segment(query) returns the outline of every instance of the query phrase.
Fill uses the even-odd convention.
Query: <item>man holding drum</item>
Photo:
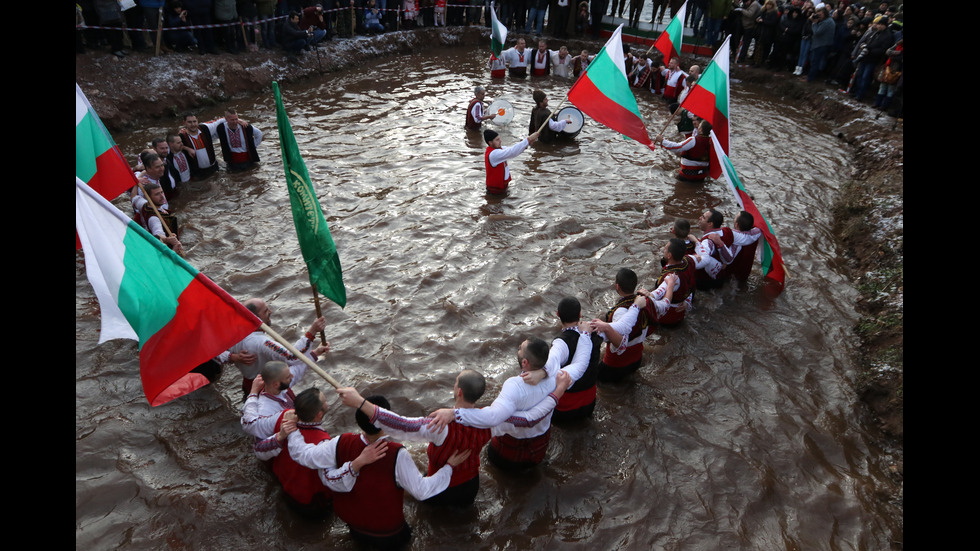
[[[569,122],[568,120],[551,120],[551,112],[548,108],[548,99],[545,93],[540,90],[534,90],[532,96],[537,106],[532,110],[529,127],[529,132],[535,132],[540,130],[541,134],[540,138],[542,142],[548,143],[556,140],[558,133],[563,131]],[[547,126],[543,123],[548,120]]]
[[[467,129],[479,131],[481,129],[483,120],[491,120],[496,117],[495,112],[485,116],[483,103],[486,93],[486,89],[482,86],[477,86],[474,90],[475,97],[470,101],[468,106],[465,125]]]

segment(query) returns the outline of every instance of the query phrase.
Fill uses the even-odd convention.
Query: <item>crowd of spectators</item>
[[[731,51],[735,62],[778,71],[789,71],[809,82],[821,80],[827,84],[835,86],[861,101],[873,101],[874,106],[883,110],[889,109],[892,116],[902,116],[903,110],[900,99],[903,86],[903,35],[904,15],[901,6],[894,6],[884,1],[877,4],[863,4],[849,0],[815,3],[810,0],[766,0],[761,6],[758,0],[718,0],[718,4],[732,7],[721,21],[719,36],[709,34],[710,24],[699,27],[695,14],[689,20],[695,34],[717,49],[726,34],[732,34]],[[710,15],[716,0],[707,0],[709,21],[725,11],[719,7]]]
[[[233,54],[246,49],[283,48],[290,57],[298,55],[322,41],[416,27],[490,25],[489,0],[329,0],[319,3],[309,0],[81,0],[77,7],[80,29],[76,36],[78,49],[107,47],[115,56],[123,57],[130,51],[148,51],[155,33],[144,31],[162,25],[164,46],[175,51],[187,50],[213,54],[222,49]],[[850,0],[824,2],[807,0],[694,0],[689,3],[685,24],[698,40],[715,48],[730,34],[733,60],[777,71],[790,71],[808,81],[820,80],[843,89],[859,100],[873,99],[875,106],[900,114],[903,85],[903,10],[885,1],[866,5]],[[509,30],[564,38],[575,35],[598,38],[599,27],[594,20],[622,14],[625,1],[594,0],[578,2],[574,17],[572,0],[496,0],[497,17]],[[672,17],[681,3],[664,1],[654,4],[654,19],[662,22],[668,5]],[[642,2],[631,0],[630,26],[638,25]]]
[[[291,55],[310,49],[321,41],[420,27],[491,25],[489,0],[284,0],[80,0],[76,6],[76,50],[106,49],[120,58],[133,51],[144,52],[152,50],[158,28],[163,28],[162,45],[171,51],[196,51],[202,54],[216,54],[223,50],[233,54],[248,50],[281,48]],[[572,0],[498,0],[496,8],[499,19],[511,30],[560,37],[598,33],[598,26],[592,26],[589,1],[579,3],[577,16],[572,16]]]

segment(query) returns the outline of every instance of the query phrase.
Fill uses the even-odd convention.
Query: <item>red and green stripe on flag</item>
[[[569,101],[594,120],[630,138],[648,146],[652,149],[653,145],[648,134],[626,76],[621,34],[623,26],[620,25],[569,91],[568,96]]]
[[[138,340],[141,378],[146,399],[154,406],[177,396],[167,390],[196,367],[231,347],[257,328],[261,321],[223,290],[120,211],[76,176],[76,229],[85,254],[86,274],[99,300],[102,326],[99,342],[119,338]]]
[[[491,2],[490,8],[491,26],[491,49],[495,57],[500,58],[503,47],[506,42],[508,31],[505,25],[502,24],[497,18],[495,10],[494,2]]]
[[[76,176],[107,199],[113,199],[137,184],[134,173],[76,82]]]
[[[711,137],[714,154],[718,159],[722,175],[732,191],[736,201],[742,209],[752,215],[754,219],[754,225],[762,231],[761,264],[767,293],[774,296],[782,292],[785,282],[786,273],[779,246],[771,226],[756,206],[743,185],[731,162],[730,158],[725,154],[717,137],[712,130]]]
[[[671,58],[679,56],[682,50],[683,36],[683,25],[686,18],[686,1],[676,13],[666,28],[658,37],[654,44],[654,48],[663,53],[663,64],[665,65],[669,62]]]
[[[691,89],[681,106],[694,115],[709,122],[726,156],[730,154],[730,137],[729,100],[730,94],[729,73],[729,37],[723,43],[696,83]],[[716,179],[721,176],[721,168],[716,158],[712,156],[710,171],[711,177]]]

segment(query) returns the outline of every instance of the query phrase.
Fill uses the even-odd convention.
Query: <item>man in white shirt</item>
[[[507,161],[517,156],[539,137],[539,133],[535,132],[516,144],[506,148],[502,148],[502,141],[497,132],[487,129],[484,133],[484,138],[488,146],[485,152],[486,184],[487,194],[501,195],[506,193],[511,177]]]

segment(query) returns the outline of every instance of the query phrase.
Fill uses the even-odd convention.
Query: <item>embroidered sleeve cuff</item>
[[[258,453],[281,449],[283,445],[278,440],[274,434],[272,436],[256,442],[253,449]]]

